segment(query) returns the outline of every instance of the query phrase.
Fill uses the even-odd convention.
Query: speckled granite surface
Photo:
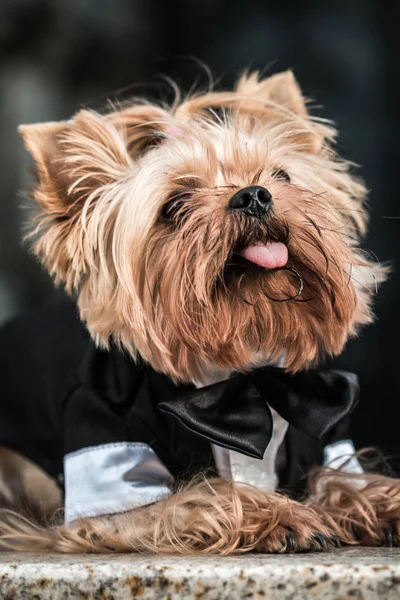
[[[400,599],[400,549],[344,549],[329,553],[278,556],[247,555],[242,557],[193,559],[137,556],[133,555],[91,556],[32,554],[0,554],[0,598],[9,600],[16,599],[74,599],[119,600],[137,598],[144,599],[226,600],[245,599],[282,600],[300,600],[314,598],[342,600],[385,600]]]

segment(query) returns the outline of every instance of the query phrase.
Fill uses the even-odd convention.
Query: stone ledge
[[[291,555],[246,555],[239,557],[219,558],[212,557],[192,559],[172,557],[133,555],[73,555],[0,553],[0,599],[67,599],[122,600],[136,598],[147,600],[151,599],[220,600],[253,599],[276,600],[304,600],[309,598],[367,600],[400,600],[400,549],[343,549],[332,552]]]

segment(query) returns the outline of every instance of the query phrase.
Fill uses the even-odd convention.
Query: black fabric
[[[53,477],[62,473],[64,454],[86,447],[121,441],[144,442],[153,449],[175,477],[185,479],[200,471],[216,472],[210,442],[197,431],[184,426],[176,416],[160,410],[159,405],[170,407],[188,397],[202,399],[205,411],[211,398],[192,386],[175,386],[168,378],[142,363],[136,364],[115,347],[108,351],[96,349],[79,319],[73,303],[32,312],[6,325],[0,331],[0,443],[16,449],[38,464]],[[297,393],[304,394],[304,378],[301,373],[288,379],[281,370],[263,370],[252,373],[251,377],[241,375],[214,387],[213,401],[223,400],[221,406],[226,408],[228,399],[242,412],[222,423],[224,429],[228,424],[240,429],[243,438],[249,430],[255,431],[263,425],[264,431],[263,445],[270,432],[270,425],[265,416],[265,398],[285,418],[291,419],[290,409],[298,402]],[[353,404],[354,398],[345,397],[348,390],[341,376],[320,375],[315,379],[308,374],[308,394],[312,390],[307,410],[302,409],[300,403],[292,423],[301,428],[309,422],[308,433],[323,433],[318,408],[321,399],[327,399],[325,424],[333,425]],[[288,489],[296,486],[304,474],[315,464],[320,464],[322,443],[291,426],[287,437],[286,460],[280,474],[280,485]],[[254,413],[237,405],[236,397],[250,401]],[[335,405],[337,395],[330,392],[335,387],[344,403]],[[354,380],[346,383],[355,390]]]
[[[338,371],[307,371],[294,374],[289,374],[277,367],[262,367],[248,374],[240,374],[228,380],[198,390],[188,389],[180,392],[170,401],[165,401],[159,404],[160,410],[173,415],[190,430],[218,445],[235,450],[252,457],[262,459],[271,438],[273,427],[272,415],[269,406],[275,409],[280,415],[297,429],[301,430],[313,437],[320,438],[331,429],[353,409],[358,401],[359,391],[357,379],[354,374]]]
[[[150,445],[174,476],[190,476],[200,471],[215,467],[207,440],[197,439],[172,417],[158,410],[159,401],[172,399],[178,390],[167,377],[142,364],[134,364],[130,358],[114,348],[109,352],[99,350],[90,342],[78,374],[79,385],[64,402],[64,449],[67,453],[86,447],[115,442],[127,441],[142,442]]]
[[[55,476],[62,471],[62,459],[64,450],[63,437],[63,417],[61,407],[62,400],[77,386],[77,372],[89,343],[89,337],[79,321],[75,307],[71,304],[40,309],[26,314],[0,328],[0,442],[19,451],[41,466],[46,471]]]
[[[280,467],[277,471],[280,491],[288,493],[293,497],[298,499],[306,495],[307,483],[307,477],[312,467],[323,465],[323,451],[326,445],[350,438],[350,417],[345,417],[320,439],[310,436],[292,426],[289,426],[281,448],[278,453],[284,455],[284,460],[278,462],[282,463]]]
[[[108,352],[96,348],[79,319],[74,304],[66,304],[34,311],[9,323],[0,329],[0,443],[15,449],[34,461],[52,476],[57,477],[63,472],[63,458],[65,454],[85,447],[114,442],[128,441],[143,442],[152,447],[174,476],[186,478],[200,471],[215,469],[210,443],[192,434],[172,417],[157,410],[158,401],[172,399],[177,390],[167,377],[142,364],[134,364],[131,359],[115,348]]]
[[[195,434],[223,447],[235,450],[256,458],[262,458],[272,434],[273,425],[271,412],[263,397],[257,392],[252,380],[245,377],[238,376],[229,380],[198,389],[189,389],[179,392],[177,396],[169,401],[163,401],[159,406],[161,411],[174,416],[187,428]]]

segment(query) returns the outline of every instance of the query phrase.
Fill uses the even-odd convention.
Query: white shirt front
[[[250,484],[265,491],[274,491],[278,484],[278,480],[276,472],[276,461],[278,450],[284,439],[288,426],[288,422],[281,417],[275,410],[270,407],[273,419],[273,430],[271,439],[265,452],[262,460],[253,458],[232,450],[231,450],[212,444],[212,449],[217,469],[220,476],[238,482]]]
[[[276,472],[276,460],[278,451],[286,434],[288,426],[288,422],[276,412],[273,408],[269,407],[273,418],[273,430],[271,439],[265,452],[262,460],[253,458],[238,452],[224,448],[215,444],[211,444],[213,454],[218,473],[221,477],[235,481],[250,484],[265,491],[274,491],[278,484],[278,480]],[[225,371],[214,370],[203,376],[201,381],[195,381],[194,385],[198,388],[204,387],[227,379],[230,374]]]

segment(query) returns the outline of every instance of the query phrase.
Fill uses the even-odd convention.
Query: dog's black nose
[[[266,188],[259,186],[250,186],[242,189],[235,193],[229,202],[229,208],[231,209],[240,211],[246,215],[261,219],[269,212],[272,207],[272,197],[270,193]]]

